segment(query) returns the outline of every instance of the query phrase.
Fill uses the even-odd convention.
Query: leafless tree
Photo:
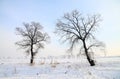
[[[97,47],[104,46],[104,44],[103,43],[96,40],[94,36],[94,34],[96,30],[99,25],[100,20],[101,22],[100,15],[93,15],[91,16],[89,15],[85,17],[76,10],[75,10],[70,13],[63,14],[65,15],[60,19],[59,18],[57,24],[56,22],[56,26],[55,33],[56,33],[61,36],[61,40],[62,38],[64,42],[69,42],[71,46],[70,45],[70,49],[71,51],[76,44],[79,46],[80,46],[80,53],[83,50],[87,58],[87,59],[91,66],[94,66],[95,64],[93,57],[92,59],[93,54],[92,49],[93,47]]]
[[[16,30],[16,34],[21,36],[22,38],[22,40],[15,43],[17,45],[26,50],[25,51],[25,52],[31,55],[30,63],[32,64],[34,59],[34,57],[40,48],[44,48],[44,43],[48,41],[49,37],[48,34],[42,31],[43,27],[38,23],[34,22],[29,23],[31,24],[27,23],[23,23],[24,27],[23,28],[21,27],[17,27]]]

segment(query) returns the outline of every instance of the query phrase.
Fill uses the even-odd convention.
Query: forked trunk
[[[91,59],[88,53],[88,52],[85,41],[84,39],[83,44],[84,48],[87,59],[90,65],[93,66],[95,65],[95,63],[93,59]]]

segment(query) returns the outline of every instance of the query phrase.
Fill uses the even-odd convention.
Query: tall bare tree
[[[16,30],[17,35],[19,35],[23,38],[21,39],[23,40],[16,42],[16,45],[20,46],[21,48],[25,49],[25,52],[31,55],[30,63],[32,64],[34,59],[34,57],[40,48],[44,48],[44,43],[48,41],[49,37],[48,34],[42,31],[43,27],[38,23],[34,22],[29,23],[31,24],[27,23],[23,23],[24,27],[23,28],[21,27],[17,27]]]
[[[94,34],[96,30],[99,25],[100,20],[101,22],[100,15],[95,15],[83,17],[82,14],[81,14],[76,10],[75,10],[70,13],[63,14],[65,15],[61,18],[63,19],[58,19],[58,22],[56,24],[56,28],[55,33],[58,33],[56,34],[61,35],[61,40],[62,38],[64,42],[68,41],[71,44],[70,49],[71,51],[75,45],[78,44],[79,47],[80,45],[80,53],[83,49],[85,54],[87,58],[87,59],[91,66],[94,66],[95,64],[94,60],[92,56],[93,56],[93,53],[92,48],[95,47],[104,46],[104,44],[103,43],[96,40],[94,36]]]

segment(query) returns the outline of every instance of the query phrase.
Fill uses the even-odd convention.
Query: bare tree
[[[32,64],[34,59],[34,57],[40,48],[44,48],[44,42],[47,42],[49,38],[48,34],[42,31],[43,27],[38,23],[34,22],[29,23],[31,24],[27,23],[23,23],[24,27],[23,28],[21,27],[17,27],[16,30],[17,35],[19,35],[23,38],[21,39],[23,40],[16,42],[16,45],[20,46],[21,48],[25,49],[25,52],[31,55],[30,63]]]
[[[101,22],[100,15],[95,15],[83,17],[82,14],[81,14],[76,10],[75,10],[70,13],[63,14],[65,15],[63,16],[61,20],[60,18],[56,24],[56,28],[55,33],[58,33],[56,34],[61,35],[61,40],[62,38],[64,42],[69,42],[71,44],[70,49],[71,51],[75,45],[78,44],[79,47],[80,45],[80,53],[83,50],[87,58],[87,59],[91,66],[94,66],[95,64],[93,57],[92,59],[93,53],[92,48],[95,47],[105,46],[104,45],[103,43],[96,40],[94,36],[94,34],[96,30],[99,25],[100,20]]]

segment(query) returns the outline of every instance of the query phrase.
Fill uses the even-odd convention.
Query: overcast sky
[[[48,55],[64,55],[68,47],[67,48],[67,44],[62,44],[60,43],[58,38],[53,34],[54,30],[56,21],[65,13],[67,12],[71,12],[72,10],[76,9],[85,15],[90,14],[101,14],[102,16],[103,21],[100,23],[100,27],[96,35],[97,39],[104,42],[106,45],[106,52],[108,56],[120,56],[120,0],[0,0],[0,56],[16,56],[16,55],[20,56],[24,55],[23,51],[17,49],[18,47],[13,44],[20,39],[15,33],[15,28],[23,26],[22,23],[25,22],[29,23],[32,21],[38,22],[43,26],[45,31],[51,36],[51,43],[45,46],[45,49],[43,49],[39,51],[39,55],[43,56]]]

